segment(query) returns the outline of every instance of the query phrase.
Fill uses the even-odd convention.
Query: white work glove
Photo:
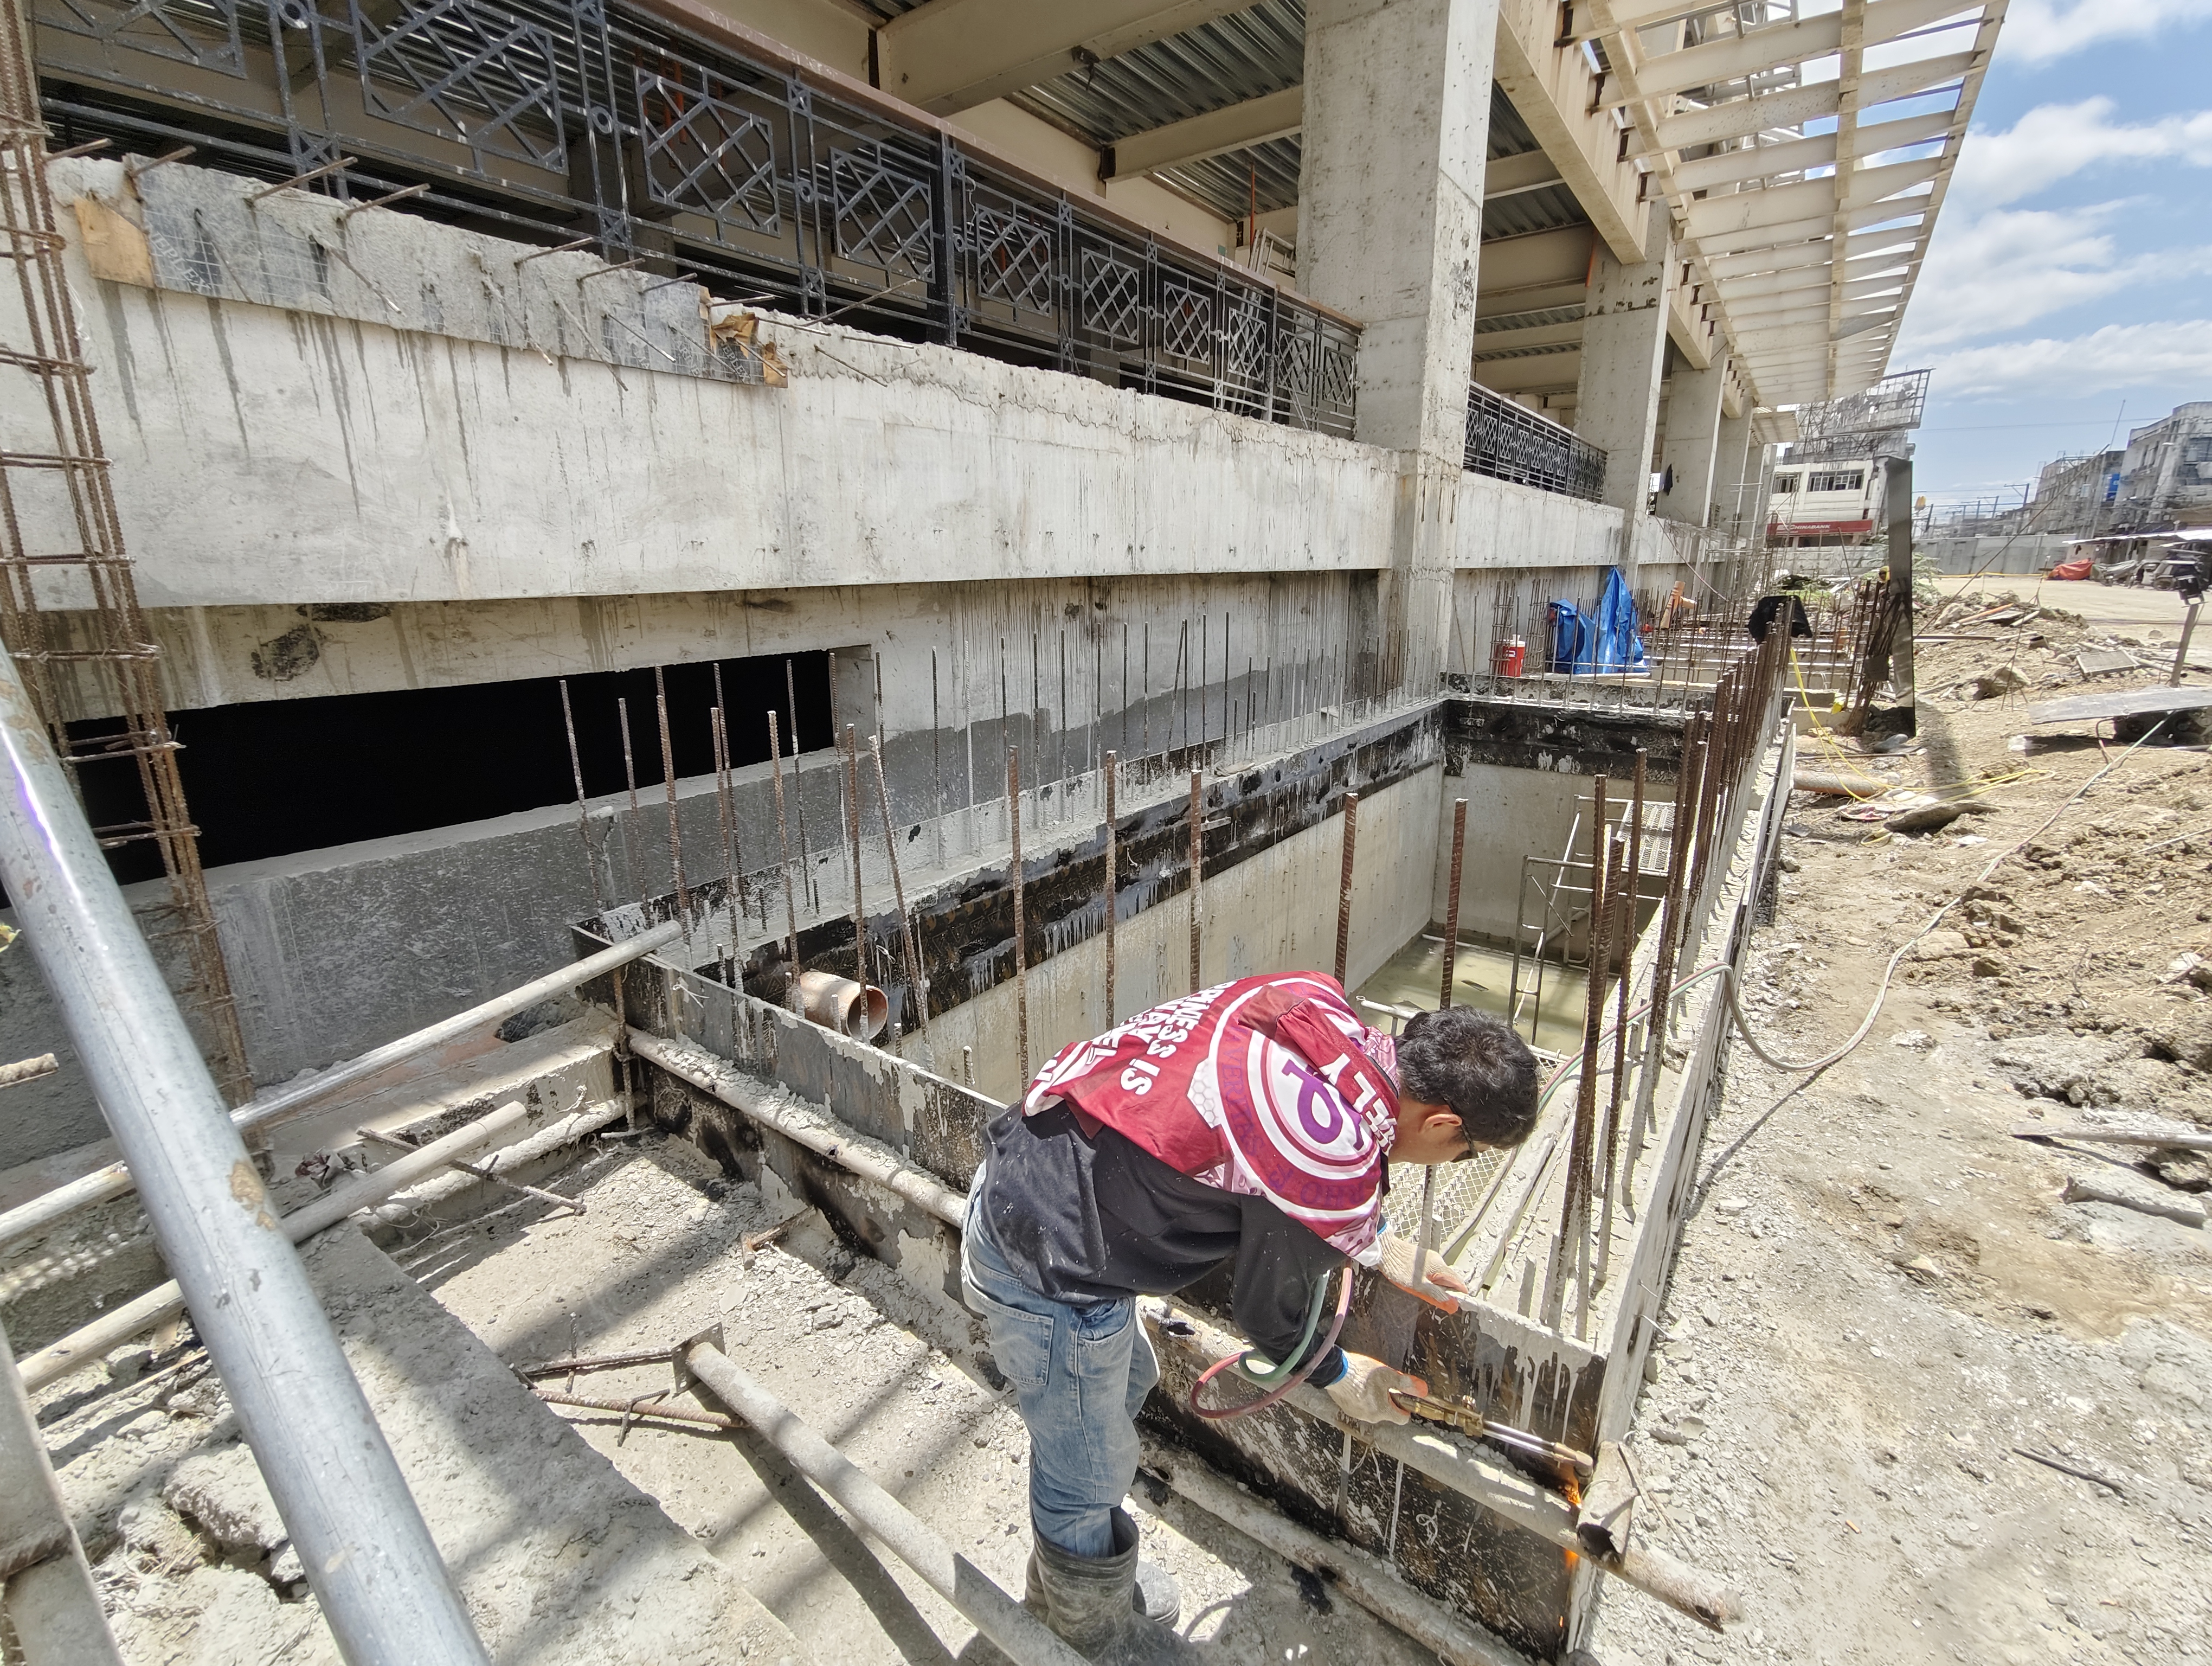
[[[1390,1403],[1389,1392],[1426,1395],[1426,1382],[1382,1365],[1376,1359],[1348,1351],[1345,1353],[1346,1371],[1337,1381],[1326,1386],[1326,1391],[1344,1414],[1364,1422],[1407,1424],[1410,1414]]]
[[[1468,1286],[1431,1250],[1421,1281],[1417,1284],[1413,1274],[1418,1247],[1411,1241],[1386,1230],[1376,1242],[1380,1257],[1376,1268],[1388,1281],[1447,1313],[1455,1313],[1459,1308],[1458,1294],[1468,1292]]]

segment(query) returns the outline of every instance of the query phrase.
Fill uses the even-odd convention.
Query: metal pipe
[[[108,1627],[98,1590],[51,1467],[46,1444],[5,1335],[0,1327],[0,1495],[9,1501],[9,1519],[0,1529],[0,1616],[13,1631],[26,1666],[125,1666]]]
[[[1528,1657],[1416,1591],[1389,1563],[1339,1538],[1329,1540],[1296,1524],[1256,1498],[1230,1485],[1199,1460],[1147,1439],[1143,1449],[1146,1467],[1189,1502],[1295,1566],[1328,1578],[1332,1586],[1454,1666],[1528,1666]]]
[[[220,1093],[105,860],[9,655],[0,650],[0,875],[118,1146],[146,1183],[145,1204],[163,1259],[177,1274],[331,1630],[350,1662],[487,1663],[488,1658],[295,1252],[284,1237]]]
[[[1011,845],[1018,1061],[1020,1091],[1025,1091],[1030,1077],[1029,1061],[1024,898],[1024,878],[1021,845],[1020,765],[1018,749],[1009,749],[1007,759],[1007,797]]]
[[[296,1244],[486,1144],[530,1114],[519,1101],[502,1107],[431,1144],[416,1149],[356,1183],[317,1198],[301,1209],[271,1222],[287,1242]],[[22,1365],[25,1383],[33,1389],[43,1388],[137,1336],[184,1313],[189,1306],[198,1316],[202,1306],[172,1280],[109,1312],[30,1357]]]
[[[1189,909],[1189,947],[1191,991],[1194,994],[1202,986],[1201,958],[1203,772],[1195,769],[1191,772],[1188,811]]]
[[[1454,988],[1462,896],[1462,884],[1468,800],[1462,798],[1455,800],[1452,845],[1443,946],[1439,1009],[1449,1008],[1454,1003]]]
[[[1105,751],[1103,765],[1105,830],[1105,860],[1103,882],[1104,925],[1104,997],[1106,1027],[1111,1029],[1116,1023],[1115,985],[1118,878],[1118,835],[1115,803],[1118,766],[1116,751]]]
[[[483,1003],[328,1069],[313,1079],[253,1101],[229,1114],[232,1122],[241,1131],[277,1122],[337,1091],[477,1029],[498,1021],[624,965],[677,939],[681,928],[671,921]],[[126,1194],[137,1187],[126,1160],[115,1162],[0,1215],[0,1251],[46,1230],[78,1209]]]
[[[826,1115],[803,1110],[793,1100],[766,1091],[757,1079],[745,1077],[701,1048],[632,1029],[630,1044],[640,1056],[759,1123],[902,1197],[957,1231],[966,1207],[966,1196],[913,1165],[889,1146]]]
[[[1334,975],[1340,986],[1345,985],[1347,970],[1356,844],[1356,816],[1358,796],[1356,792],[1346,791],[1343,809],[1342,849],[1340,898]]]
[[[1018,1666],[1082,1666],[1082,1657],[884,1490],[790,1409],[739,1369],[710,1341],[693,1344],[683,1358],[684,1365],[713,1395],[748,1423],[876,1539],[972,1621]]]

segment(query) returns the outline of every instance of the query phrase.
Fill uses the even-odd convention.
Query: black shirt
[[[981,1180],[981,1222],[1000,1255],[1028,1288],[1048,1298],[1074,1305],[1179,1291],[1227,1261],[1234,1260],[1233,1322],[1261,1355],[1279,1362],[1299,1343],[1314,1286],[1349,1258],[1263,1197],[1224,1192],[1184,1176],[1109,1127],[1088,1134],[1070,1107],[1061,1104],[1024,1118],[1018,1104],[1001,1111],[988,1126],[988,1152]],[[1323,1385],[1341,1375],[1340,1352],[1333,1347],[1308,1380]]]

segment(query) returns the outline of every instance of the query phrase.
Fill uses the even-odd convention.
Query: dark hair
[[[1511,1146],[1523,1142],[1534,1128],[1538,1114],[1537,1061],[1529,1049],[1504,1021],[1474,1008],[1457,1006],[1414,1016],[1398,1041],[1397,1058],[1402,1092],[1408,1097],[1444,1105],[1461,1117],[1464,1130],[1472,1140],[1486,1146]]]

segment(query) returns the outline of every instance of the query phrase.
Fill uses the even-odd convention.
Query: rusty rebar
[[[1116,931],[1118,884],[1118,831],[1116,822],[1117,752],[1110,750],[1103,754],[1102,771],[1104,800],[1105,851],[1103,887],[1104,910],[1104,997],[1106,1028],[1115,1025]]]
[[[1623,864],[1615,871],[1626,876],[1626,886],[1615,885],[1621,894],[1618,929],[1620,949],[1620,968],[1618,979],[1613,1067],[1604,1134],[1601,1195],[1601,1223],[1599,1235],[1596,1279],[1601,1285],[1607,1268],[1613,1206],[1620,1118],[1626,1080],[1630,1000],[1633,957],[1637,941],[1636,918],[1640,898],[1641,836],[1644,806],[1648,753],[1640,746],[1635,751],[1631,807]]]
[[[844,762],[841,793],[850,849],[853,919],[854,932],[855,980],[865,988],[871,982],[867,963],[866,917],[861,880],[861,840],[858,739],[855,727],[848,723],[843,731],[841,746]]]
[[[1341,869],[1334,964],[1335,981],[1344,986],[1347,972],[1356,847],[1357,793],[1346,791],[1343,808]]]
[[[1608,777],[1594,775],[1589,860],[1591,892],[1589,913],[1584,1025],[1574,1116],[1561,1208],[1559,1239],[1565,1249],[1547,1277],[1543,1322],[1557,1327],[1564,1306],[1564,1268],[1586,1265],[1582,1254],[1587,1236],[1584,1224],[1593,1163],[1599,1049],[1603,1025],[1606,957],[1608,835],[1605,825]]]
[[[1462,885],[1468,802],[1464,798],[1455,800],[1450,868],[1448,886],[1447,915],[1444,928],[1439,1010],[1449,1008],[1454,1004],[1454,988],[1462,897]]]
[[[1202,986],[1201,958],[1203,772],[1193,769],[1190,775],[1188,814],[1189,900],[1189,946],[1191,990],[1194,994]]]
[[[662,667],[656,666],[654,671],[659,732],[664,769],[664,776],[668,817],[669,850],[679,918],[687,948],[690,942],[691,932],[688,891],[682,863],[676,774],[667,702]]]
[[[879,730],[871,739],[871,752],[888,862],[900,924],[903,952],[910,985],[914,990],[918,1025],[926,1029],[929,1019],[928,984],[921,954],[918,930],[905,900],[897,851],[896,832],[890,812],[882,755],[882,737]],[[925,1055],[934,1070],[933,1044],[925,1034]]]
[[[725,714],[719,702],[709,715],[715,772],[718,817],[725,860],[725,900],[730,921],[731,953],[733,964],[741,958],[743,951],[744,882],[734,810],[732,773]],[[737,975],[733,973],[732,986],[736,987]]]
[[[1030,1076],[1029,1061],[1024,897],[1024,879],[1021,846],[1020,764],[1018,748],[1009,748],[1007,760],[1007,800],[1011,843],[1017,1031],[1018,1069],[1021,1085],[1017,1092],[1025,1092]]]
[[[767,715],[772,750],[774,795],[781,858],[780,866],[787,905],[787,932],[786,939],[787,1003],[794,1012],[803,1013],[804,1005],[799,988],[800,964],[799,956],[794,896],[784,794],[782,765],[777,713],[771,708]]]
[[[803,774],[800,768],[801,739],[795,701],[795,675],[792,659],[785,658],[787,708],[792,743],[793,810],[799,839],[800,880],[809,892],[811,908],[819,913],[820,899],[812,873],[804,798]],[[830,686],[834,723],[835,665],[830,667]]]
[[[565,678],[559,680],[559,689],[577,800],[580,833],[594,899],[595,913],[603,915],[606,906],[588,833],[588,806],[568,681]]]

